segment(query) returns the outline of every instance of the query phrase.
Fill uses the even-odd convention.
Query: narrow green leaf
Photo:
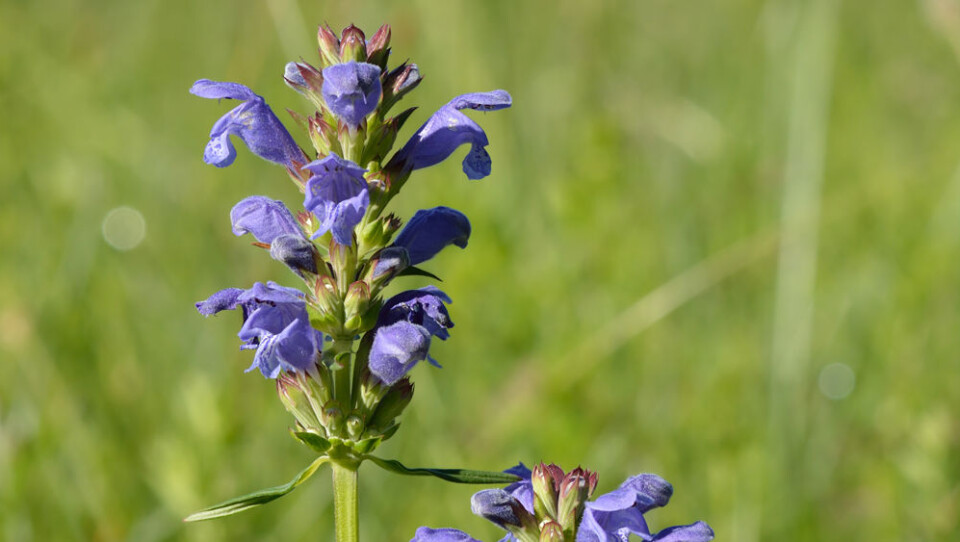
[[[232,515],[270,502],[291,492],[298,486],[309,478],[325,463],[329,461],[329,457],[321,456],[302,471],[287,484],[257,491],[243,496],[237,497],[190,515],[182,521],[189,522],[207,520]]]
[[[441,278],[427,271],[415,266],[410,266],[400,272],[395,276],[423,276],[427,277],[432,278],[438,281],[443,282]]]
[[[291,431],[291,433],[295,438],[315,451],[321,454],[325,453],[331,447],[331,443],[326,439],[314,433],[305,431]]]
[[[484,471],[463,469],[410,468],[405,466],[398,461],[385,459],[370,455],[365,455],[364,459],[372,461],[385,470],[403,475],[416,476],[433,476],[453,483],[472,484],[510,484],[521,479],[513,474],[501,472]]]

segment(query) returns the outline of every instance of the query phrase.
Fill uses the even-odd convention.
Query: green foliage
[[[417,174],[395,203],[403,219],[422,207],[445,205],[467,212],[474,227],[468,250],[450,249],[423,267],[442,276],[456,326],[431,352],[445,368],[416,367],[416,396],[402,417],[403,428],[376,452],[417,465],[460,465],[492,470],[543,460],[600,471],[599,495],[637,472],[657,472],[677,488],[671,505],[649,514],[652,528],[702,518],[725,540],[951,540],[960,529],[960,368],[960,78],[952,0],[905,2],[848,1],[818,20],[805,0],[670,1],[304,2],[0,1],[0,409],[0,539],[13,541],[332,540],[331,488],[321,476],[278,504],[221,521],[182,525],[182,517],[224,496],[271,485],[311,459],[310,450],[283,434],[291,423],[270,381],[245,373],[251,353],[236,351],[238,316],[226,314],[204,322],[191,305],[223,287],[271,279],[297,284],[284,267],[229,231],[228,209],[245,196],[264,193],[299,208],[284,172],[241,149],[227,172],[200,160],[211,124],[226,110],[186,93],[198,77],[243,82],[265,97],[285,122],[283,109],[310,110],[280,79],[285,61],[316,56],[315,24],[394,25],[394,57],[414,59],[428,82],[397,107],[420,106],[397,136],[401,143],[432,111],[460,92],[505,88],[513,94],[514,108],[480,119],[491,140],[493,175],[477,184],[464,180],[458,157]],[[468,511],[473,488],[364,468],[359,479],[364,540],[408,540],[418,525],[455,526],[492,541],[500,534]],[[823,151],[821,188],[802,198],[804,245],[781,244],[786,178],[808,173],[810,149]],[[103,220],[120,205],[138,209],[147,224],[142,244],[123,252],[105,242]],[[845,399],[830,400],[819,389],[820,369],[838,361],[855,370],[856,386]],[[818,93],[802,93],[800,64],[813,61],[827,73]],[[780,267],[782,246],[803,246],[798,266]],[[832,44],[808,58],[798,43]],[[788,378],[773,378],[781,360],[793,360]],[[428,284],[429,278],[402,277],[395,287]],[[110,235],[131,234],[123,222]]]

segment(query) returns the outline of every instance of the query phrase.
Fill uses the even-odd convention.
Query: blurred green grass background
[[[413,466],[462,466],[493,470],[543,460],[599,470],[601,493],[637,472],[658,472],[677,488],[671,505],[648,515],[652,528],[706,519],[724,540],[956,540],[960,516],[960,2],[952,0],[885,2],[813,0],[392,2],[11,0],[0,4],[0,357],[0,539],[13,541],[332,540],[332,514],[327,471],[277,503],[229,519],[181,525],[183,515],[237,494],[285,482],[311,458],[285,431],[290,422],[269,381],[244,372],[250,354],[237,352],[237,318],[202,319],[191,304],[218,289],[270,279],[295,284],[284,268],[230,233],[227,212],[243,196],[263,193],[298,205],[297,193],[280,169],[240,149],[236,164],[222,171],[200,161],[209,128],[230,106],[192,97],[186,91],[198,77],[243,82],[262,94],[285,121],[284,108],[309,109],[280,79],[286,60],[315,58],[315,24],[394,25],[394,60],[414,59],[427,79],[404,103],[421,106],[406,134],[455,94],[503,87],[513,93],[514,109],[477,117],[490,136],[494,175],[480,183],[467,182],[455,158],[416,175],[394,207],[405,218],[418,208],[444,204],[465,211],[475,228],[467,251],[450,249],[428,265],[453,299],[454,338],[433,348],[444,369],[416,368],[416,395],[397,436],[380,450]],[[418,525],[456,526],[488,541],[500,538],[496,528],[469,514],[471,487],[390,475],[367,465],[361,472],[362,536],[367,540],[408,540]],[[140,211],[147,227],[144,242],[125,252],[106,244],[101,225],[108,212],[123,205]],[[844,389],[845,366],[855,375],[855,387]]]

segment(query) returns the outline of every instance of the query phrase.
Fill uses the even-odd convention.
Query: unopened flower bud
[[[380,287],[384,286],[394,277],[410,265],[410,260],[407,251],[404,247],[394,246],[383,249],[371,263],[372,267],[371,278],[375,287]]]
[[[364,34],[357,26],[351,25],[344,29],[341,35],[339,55],[342,62],[354,61],[361,62],[367,62],[366,40]]]
[[[392,82],[393,95],[399,100],[405,94],[417,86],[422,80],[417,64],[405,65]]]
[[[306,393],[300,386],[296,377],[286,372],[281,372],[276,381],[278,395],[286,410],[291,413],[304,428],[308,430],[312,429],[315,430],[320,427],[319,421],[312,408]]]
[[[512,533],[516,536],[529,539],[532,534],[535,541],[536,535],[539,531],[534,518],[523,506],[520,502],[509,493],[501,489],[481,490],[471,498],[471,509],[473,513],[490,521]]]
[[[413,396],[414,391],[414,387],[409,378],[404,378],[392,385],[377,405],[370,420],[370,426],[380,431],[383,431],[392,425],[394,420],[402,413],[409,404]],[[383,385],[379,383],[375,385]]]
[[[381,114],[385,114],[394,105],[406,94],[418,86],[422,78],[416,64],[411,64],[403,63],[387,73],[383,85],[383,96],[381,108]]]
[[[348,416],[345,423],[347,434],[353,441],[359,439],[363,432],[365,427],[362,419],[353,413],[352,415]]]
[[[319,51],[323,67],[325,67],[336,64],[340,62],[340,44],[336,35],[328,25],[321,25],[318,29],[318,35]]]
[[[301,74],[299,65],[295,62],[289,62],[285,65],[284,76],[285,83],[290,87],[298,92],[302,93],[307,86],[307,84],[302,74]]]
[[[317,300],[317,305],[307,304],[307,310],[310,315],[310,322],[315,328],[328,333],[336,331],[341,322],[342,308],[341,300],[338,295],[337,284],[333,278],[325,275],[319,275],[314,284],[314,294]]]
[[[344,300],[345,326],[347,330],[359,331],[363,317],[368,309],[371,295],[370,286],[362,281],[351,282]]]
[[[275,238],[270,246],[270,254],[272,258],[285,264],[298,275],[302,277],[304,272],[317,274],[317,264],[316,260],[318,256],[314,243],[300,235],[294,234],[284,234]]]
[[[355,244],[351,245],[340,244],[331,236],[329,248],[329,257],[334,270],[337,275],[338,281],[351,281],[356,270],[357,260],[356,248]]]
[[[344,415],[339,402],[335,400],[331,400],[325,405],[321,415],[321,422],[326,429],[328,434],[333,435],[342,435],[344,422]]]
[[[389,54],[389,47],[391,36],[391,27],[387,24],[383,24],[371,38],[367,45],[367,62],[381,67],[381,69],[386,69],[387,61]]]
[[[565,532],[573,532],[579,523],[582,516],[585,504],[595,488],[597,481],[597,474],[578,467],[566,475],[560,484],[556,518]]]
[[[564,476],[563,470],[553,464],[549,465],[542,463],[534,467],[531,476],[531,481],[534,493],[534,509],[538,520],[557,517],[557,498],[559,493],[560,483]]]
[[[539,542],[564,542],[565,538],[562,527],[557,523],[553,521],[549,521],[541,526]]]

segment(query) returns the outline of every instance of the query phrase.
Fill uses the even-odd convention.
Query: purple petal
[[[471,537],[465,533],[459,530],[446,528],[442,529],[433,529],[425,527],[421,527],[417,529],[414,537],[410,542],[481,542]]]
[[[714,539],[714,532],[706,523],[699,521],[691,525],[670,527],[657,533],[653,540],[657,542],[707,542]]]
[[[470,93],[461,95],[453,99],[449,104],[456,109],[461,110],[466,108],[485,111],[492,111],[507,108],[512,105],[512,99],[508,92],[501,90],[488,91],[490,92]]]
[[[194,94],[201,97],[215,99],[225,98],[243,100],[244,102],[227,113],[216,122],[210,133],[210,140],[205,148],[204,161],[218,167],[226,167],[234,161],[236,152],[229,139],[231,135],[239,137],[253,153],[267,160],[292,168],[295,162],[302,163],[306,161],[305,155],[267,104],[247,87],[238,83],[216,82],[204,79],[196,82],[190,90]]]
[[[280,370],[303,371],[311,366],[322,344],[323,336],[311,327],[302,294],[299,290],[283,287],[271,282],[266,284],[256,283],[250,290],[230,289],[216,293],[207,300],[197,304],[198,310],[205,315],[239,307],[243,310],[244,322],[238,335],[245,344],[242,349],[257,348],[253,362],[247,372],[257,367],[266,378],[276,378]]]
[[[362,220],[369,203],[369,194],[366,181],[363,176],[365,170],[348,160],[344,160],[332,153],[324,159],[312,162],[303,168],[310,171],[314,174],[307,182],[304,207],[314,213],[320,221],[319,227],[312,237],[315,238],[331,230],[336,242],[345,245],[352,245],[352,235],[354,227]]]
[[[346,63],[329,66],[322,71],[324,81],[321,90],[325,101],[332,112],[342,119],[349,125],[355,127],[369,114],[376,109],[382,91],[380,79],[380,68],[372,64],[351,61]]]
[[[448,245],[453,244],[461,248],[466,248],[471,231],[470,222],[464,214],[451,208],[441,206],[430,209],[417,211],[398,236],[393,245],[406,248],[408,253],[411,265],[416,265],[432,258]]]
[[[435,165],[448,157],[462,144],[471,144],[471,148],[463,162],[463,169],[469,179],[476,180],[489,175],[491,168],[491,160],[485,148],[488,144],[487,138],[481,127],[458,110],[467,108],[488,111],[506,108],[513,104],[510,96],[506,91],[499,90],[490,92],[465,94],[455,98],[432,115],[428,120],[407,143],[391,160],[390,165],[398,166],[406,169],[418,169]]]
[[[660,476],[653,474],[640,474],[627,479],[620,487],[626,489],[636,492],[637,496],[637,503],[643,513],[645,513],[654,508],[666,506],[670,499],[673,493],[673,486]]]
[[[404,321],[396,323],[377,329],[369,356],[369,366],[371,373],[388,385],[392,385],[405,375],[420,361],[426,359],[430,343],[430,333],[421,326]]]
[[[520,477],[523,479],[507,486],[504,490],[512,495],[523,504],[524,508],[530,513],[534,513],[534,494],[531,479],[532,471],[522,463],[503,471]]]
[[[245,291],[237,288],[228,288],[217,292],[204,301],[198,302],[195,305],[198,311],[205,316],[210,316],[225,310],[232,310],[236,308],[239,296]]]
[[[430,334],[445,341],[449,336],[448,329],[454,325],[444,304],[452,302],[448,296],[433,285],[424,288],[406,291],[392,297],[385,302],[378,319],[378,325],[386,325],[399,321],[407,321],[422,326],[427,329]]]
[[[636,491],[629,488],[620,488],[612,492],[602,495],[595,500],[586,503],[587,507],[595,510],[607,512],[621,510],[634,506],[638,498]]]
[[[206,79],[200,79],[193,84],[189,92],[197,96],[210,99],[225,99],[223,98],[242,100],[246,101],[259,99],[259,96],[246,86],[238,83],[228,82],[217,82]]]
[[[628,540],[630,534],[634,534],[649,540],[649,531],[642,513],[635,507],[630,507],[623,510],[608,512],[599,511],[588,507],[585,511],[576,538],[576,542],[606,542],[610,540]]]
[[[270,254],[272,258],[285,264],[296,273],[302,276],[302,272],[317,273],[315,254],[315,248],[312,242],[306,239],[300,234],[283,234],[274,238],[270,247]]]
[[[230,215],[233,233],[239,236],[250,232],[259,242],[270,244],[278,236],[288,234],[303,236],[302,231],[291,213],[281,201],[268,198],[264,196],[251,196],[237,203],[231,210]]]
[[[477,492],[471,497],[471,509],[474,514],[484,518],[505,529],[509,526],[521,526],[521,521],[518,512],[524,508],[522,504],[509,493],[501,489],[490,489]]]

